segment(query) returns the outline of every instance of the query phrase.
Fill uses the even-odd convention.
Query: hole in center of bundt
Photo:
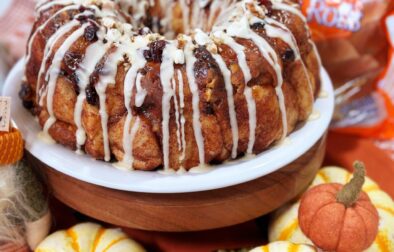
[[[161,34],[167,39],[175,39],[180,34],[189,34],[196,29],[200,29],[205,32],[210,32],[213,26],[220,21],[223,16],[226,15],[227,8],[219,8],[216,6],[211,6],[211,1],[208,0],[204,1],[197,1],[206,3],[198,8],[193,9],[192,2],[185,7],[183,1],[175,1],[169,6],[162,8],[158,5],[151,6],[149,10],[136,20],[136,16],[132,8],[128,10],[130,22],[139,32],[139,34],[144,34],[152,32]],[[197,13],[193,13],[193,11],[197,11]]]

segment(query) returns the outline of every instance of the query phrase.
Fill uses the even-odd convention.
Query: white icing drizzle
[[[72,6],[67,6],[61,9],[55,13],[43,23],[43,24],[36,28],[34,32],[31,36],[28,43],[27,49],[27,53],[25,61],[26,63],[29,62],[29,61],[31,57],[33,41],[34,41],[36,36],[40,33],[41,33],[44,28],[60,14],[66,11],[67,11],[79,8],[75,5],[70,5]]]
[[[213,25],[217,16],[222,8],[223,8],[223,1],[214,0],[211,2],[209,15],[207,21],[207,25],[205,28],[206,30],[210,30],[210,29]]]
[[[141,122],[139,117],[136,117],[134,124],[131,127],[131,124],[133,117],[131,114],[128,114],[126,118],[123,135],[124,155],[123,159],[120,163],[124,165],[127,169],[132,170],[133,168],[134,157],[133,154],[133,141],[138,130],[140,126]]]
[[[223,75],[227,94],[227,100],[229,108],[230,122],[232,134],[233,143],[231,155],[232,159],[237,157],[238,142],[239,137],[238,132],[238,127],[235,109],[233,93],[233,89],[231,79],[231,72],[230,72],[221,56],[218,54],[212,54],[213,57],[217,63]]]
[[[133,140],[135,135],[134,132],[134,128],[139,126],[134,123],[134,126],[131,128],[132,117],[133,119],[131,104],[130,106],[132,93],[136,82],[138,70],[144,67],[146,63],[146,60],[143,55],[143,50],[146,49],[148,42],[144,37],[136,37],[134,42],[127,46],[129,48],[127,51],[127,55],[131,64],[132,64],[126,74],[124,82],[124,100],[125,106],[127,110],[127,114],[123,130],[123,144],[124,156],[122,161],[127,167],[132,168],[134,159],[133,154]],[[139,86],[140,84],[140,77],[139,79]],[[139,118],[136,119],[139,120]]]
[[[73,3],[75,1],[73,0],[57,0],[53,1],[48,1],[40,5],[36,8],[36,10],[38,13],[46,10],[56,5],[69,5]]]
[[[173,16],[173,12],[176,5],[177,4],[173,1],[170,1],[164,9],[164,18],[163,16],[160,20],[160,24],[162,28],[164,31],[164,36],[167,38],[175,38],[175,33],[172,26]]]
[[[188,36],[187,39],[187,43],[184,50],[185,57],[186,63],[186,71],[188,80],[189,88],[192,94],[193,121],[193,126],[194,134],[198,149],[200,166],[205,165],[204,140],[201,127],[200,116],[199,101],[200,101],[198,88],[194,74],[194,66],[197,60],[194,55],[194,51],[195,47]]]
[[[171,81],[171,87],[174,92],[174,99],[175,117],[176,125],[177,129],[176,134],[177,137],[178,151],[181,151],[182,149],[181,135],[180,130],[181,132],[180,119],[180,111],[178,103],[178,98],[177,100],[176,93],[177,87],[176,80],[173,78]]]
[[[285,1],[279,0],[271,0],[272,4],[272,8],[275,10],[281,10],[286,11],[298,16],[305,24],[307,21],[305,17],[300,10],[296,7],[284,2]]]
[[[190,28],[189,23],[190,9],[187,0],[179,0],[180,5],[182,10],[182,15],[183,15],[182,19],[183,23],[183,31],[184,33],[188,33]]]
[[[313,121],[316,120],[320,118],[320,112],[317,110],[313,110],[313,111],[309,116],[307,120],[309,121]]]
[[[44,91],[43,87],[40,91],[40,83],[42,74],[44,74],[46,66],[46,63],[52,54],[54,46],[58,41],[61,38],[67,33],[69,32],[80,24],[77,20],[69,20],[71,21],[67,22],[57,29],[57,31],[53,34],[51,36],[47,41],[44,50],[43,55],[43,59],[41,63],[40,69],[38,74],[36,86],[36,92],[38,101],[40,106],[43,106],[44,98],[42,94]],[[90,11],[83,11],[85,12],[79,14],[74,17],[77,18],[81,16],[92,14],[92,12]],[[48,80],[46,75],[45,81],[49,81]]]
[[[286,26],[285,26],[281,23],[271,18],[266,17],[264,20],[258,20],[262,23],[266,22],[265,25],[265,29],[268,36],[274,38],[278,38],[285,42],[291,49],[294,53],[295,55],[295,59],[298,60],[300,59],[300,54],[298,48],[296,44],[296,41],[293,35]]]
[[[146,98],[147,92],[143,87],[142,89],[141,82],[142,74],[138,73],[136,81],[136,90],[137,90],[135,98],[135,106],[137,107],[141,107],[144,102],[145,98]]]
[[[281,10],[289,12],[297,16],[303,21],[305,25],[305,29],[306,29],[308,33],[310,31],[308,26],[307,25],[307,20],[305,16],[303,14],[300,9],[295,6],[288,3],[286,3],[282,0],[272,0],[273,5],[273,9],[277,10]],[[314,53],[316,56],[318,61],[319,69],[321,68],[322,64],[321,59],[315,44],[311,39],[309,39],[309,43],[312,45]]]
[[[174,95],[174,91],[171,86],[171,80],[174,73],[174,68],[173,66],[174,62],[171,56],[172,44],[165,46],[163,51],[162,58],[162,62],[160,66],[160,78],[162,86],[163,91],[162,102],[162,142],[163,154],[164,168],[165,170],[169,169],[169,130],[170,108],[170,100]]]
[[[207,19],[204,15],[204,13],[201,9],[199,5],[198,1],[191,1],[191,21],[190,19],[191,27],[194,29],[198,28],[202,28],[203,24],[203,21]]]
[[[321,89],[318,95],[318,98],[328,98],[329,96],[328,92],[322,89]]]
[[[153,6],[151,2],[148,1],[150,0],[115,0],[115,2],[118,2],[121,8],[124,12],[124,13],[131,14],[131,16],[130,20],[134,28],[135,27],[136,28],[141,26],[141,22],[147,13],[150,6]],[[132,10],[132,13],[129,13],[130,10]],[[152,1],[153,3],[154,5],[154,1]]]
[[[239,137],[238,133],[238,126],[235,109],[234,100],[233,88],[231,80],[231,73],[223,59],[218,53],[212,53],[212,56],[215,60],[219,67],[224,79],[225,87],[227,95],[227,101],[229,109],[230,124],[231,128],[233,145],[232,144],[231,158],[237,158],[238,141]],[[195,35],[195,39],[198,44],[201,45],[210,47],[215,46],[214,42],[208,37],[208,35],[199,29],[197,29]]]
[[[106,94],[107,86],[111,84],[115,84],[115,79],[117,72],[117,66],[119,61],[123,58],[124,52],[121,48],[116,48],[115,52],[108,56],[103,67],[102,73],[104,73],[99,76],[99,80],[95,87],[97,94],[98,94],[100,107],[99,112],[101,119],[101,123],[103,139],[104,151],[104,160],[109,162],[110,158],[110,151],[108,135],[108,116],[106,102]]]
[[[179,64],[184,64],[184,56],[182,51],[178,49],[174,42],[168,42],[163,51],[162,56],[162,62],[160,66],[160,78],[163,90],[162,103],[162,144],[163,152],[164,168],[165,170],[169,169],[169,135],[170,105],[171,98],[174,97],[175,93],[171,83],[174,75],[174,63]]]
[[[209,172],[213,170],[214,169],[213,166],[209,165],[204,165],[206,166],[198,166],[194,167],[189,170],[189,173],[196,174],[208,173]]]
[[[59,48],[55,54],[50,68],[47,73],[47,77],[49,78],[47,92],[46,96],[47,98],[47,102],[46,106],[48,111],[49,117],[45,123],[43,131],[47,134],[49,129],[56,121],[53,109],[53,97],[54,95],[61,64],[63,60],[65,54],[69,49],[84,33],[85,29],[89,24],[85,24],[75,31],[69,36],[67,38],[64,42]]]
[[[230,36],[234,36],[252,40],[256,45],[262,55],[272,67],[276,74],[276,78],[277,84],[275,89],[278,99],[282,117],[282,126],[283,130],[282,139],[287,136],[287,119],[285,101],[282,89],[283,79],[281,66],[279,62],[278,56],[275,51],[267,41],[259,35],[253,31],[250,27],[250,23],[255,23],[258,18],[249,11],[245,5],[243,9],[245,13],[237,20],[229,23],[227,28],[227,32]],[[245,94],[250,97],[252,96],[252,92],[246,89],[244,90],[249,94]],[[250,144],[248,148],[248,154],[251,150]]]
[[[76,134],[77,148],[78,153],[81,147],[86,141],[86,133],[83,127],[82,122],[82,116],[83,104],[86,98],[86,88],[90,82],[89,78],[94,71],[96,66],[105,54],[110,47],[110,43],[104,44],[101,39],[103,35],[102,36],[102,31],[98,33],[98,41],[88,46],[85,52],[85,56],[82,62],[80,63],[78,68],[75,73],[78,80],[79,94],[77,97],[77,101],[75,105],[74,112],[74,121],[77,127]]]
[[[214,33],[214,37],[218,38],[223,41],[223,43],[230,47],[237,55],[238,63],[243,73],[244,77],[245,83],[248,83],[252,78],[250,69],[247,63],[246,56],[244,52],[245,48],[241,45],[236,42],[233,38],[222,31],[218,31]]]
[[[183,78],[181,70],[177,70],[177,74],[179,94],[180,115],[181,130],[181,134],[182,138],[181,140],[182,144],[182,151],[180,156],[179,159],[181,163],[184,161],[185,157],[186,145],[185,126],[186,119],[185,118],[183,112],[185,106],[184,101],[184,89],[183,84],[184,86]]]
[[[256,117],[256,105],[255,101],[253,97],[252,90],[247,84],[252,78],[249,66],[248,66],[245,53],[244,52],[244,47],[236,42],[233,38],[229,36],[222,31],[215,32],[215,36],[222,40],[225,44],[229,46],[237,55],[239,65],[243,73],[245,82],[244,96],[246,100],[247,104],[249,125],[249,138],[247,150],[247,154],[252,154],[255,141]]]
[[[55,144],[56,142],[49,134],[42,131],[41,131],[37,134],[37,138],[43,142],[47,144]]]
[[[64,36],[65,34],[69,32],[80,24],[78,21],[74,20],[70,21],[72,22],[67,23],[59,28],[48,40],[45,46],[43,54],[43,58],[38,75],[36,87],[36,93],[39,100],[39,106],[43,106],[44,97],[42,94],[43,90],[42,88],[40,92],[40,83],[42,74],[44,74],[46,66],[46,63],[48,60],[53,51],[54,46],[58,40]]]
[[[268,36],[275,38],[279,38],[287,44],[288,44],[292,51],[294,52],[295,56],[295,60],[299,61],[301,64],[304,73],[308,83],[309,93],[309,97],[311,100],[311,104],[313,104],[314,100],[313,89],[311,80],[304,62],[302,58],[301,57],[299,49],[296,43],[296,39],[292,33],[286,26],[279,22],[273,19],[266,17],[265,20],[267,22],[265,28]],[[273,24],[276,26],[281,27],[279,28],[275,27],[269,24]]]
[[[246,154],[253,154],[253,149],[255,141],[256,120],[256,104],[253,96],[252,89],[245,84],[245,87],[244,94],[247,104],[248,111],[249,117],[249,138],[247,150]]]

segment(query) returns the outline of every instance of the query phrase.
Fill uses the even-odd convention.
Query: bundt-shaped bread
[[[139,0],[55,0],[39,2],[37,6],[37,17],[27,48],[25,79],[21,92],[22,101],[38,118],[44,132],[58,142],[79,152],[84,151],[97,159],[108,161],[116,160],[127,169],[151,170],[161,167],[178,170],[211,163],[218,163],[247,154],[258,154],[293,131],[298,122],[306,120],[311,112],[320,83],[319,74],[320,63],[303,16],[297,4],[283,0]]]

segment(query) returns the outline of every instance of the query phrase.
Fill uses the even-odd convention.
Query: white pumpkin
[[[301,244],[297,244],[286,241],[276,241],[278,242],[273,242],[268,244],[264,246],[258,247],[251,250],[248,252],[287,252],[285,251],[293,252],[297,251],[298,252],[315,252],[318,250],[313,247],[309,245]]]
[[[106,229],[97,224],[91,223],[82,223],[65,230],[58,231],[50,235],[39,244],[35,251],[36,252],[71,252],[75,251],[82,252],[144,252],[145,250],[137,243],[131,239],[119,229]]]
[[[389,252],[394,251],[394,203],[390,196],[379,188],[379,186],[367,176],[362,190],[367,193],[370,198],[372,203],[378,211],[379,217],[379,230],[376,238],[371,247],[366,250],[368,252]],[[298,215],[299,201],[295,202],[295,203],[284,206],[275,213],[269,227],[269,242],[280,241],[290,241],[296,243],[313,244],[302,232],[298,224]],[[350,181],[353,175],[344,169],[336,167],[327,167],[320,170],[310,187],[325,183],[337,183],[344,184]]]

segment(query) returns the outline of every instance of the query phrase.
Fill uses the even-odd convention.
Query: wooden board
[[[146,230],[165,231],[190,231],[205,230],[233,225],[247,221],[271,212],[295,197],[306,189],[315,176],[323,161],[325,150],[325,136],[308,151],[294,162],[271,174],[249,182],[221,189],[201,192],[177,194],[154,194],[119,191],[90,184],[73,178],[59,172],[45,165],[29,154],[28,157],[32,163],[46,178],[50,190],[54,196],[67,205],[82,213],[102,221],[116,225]]]

